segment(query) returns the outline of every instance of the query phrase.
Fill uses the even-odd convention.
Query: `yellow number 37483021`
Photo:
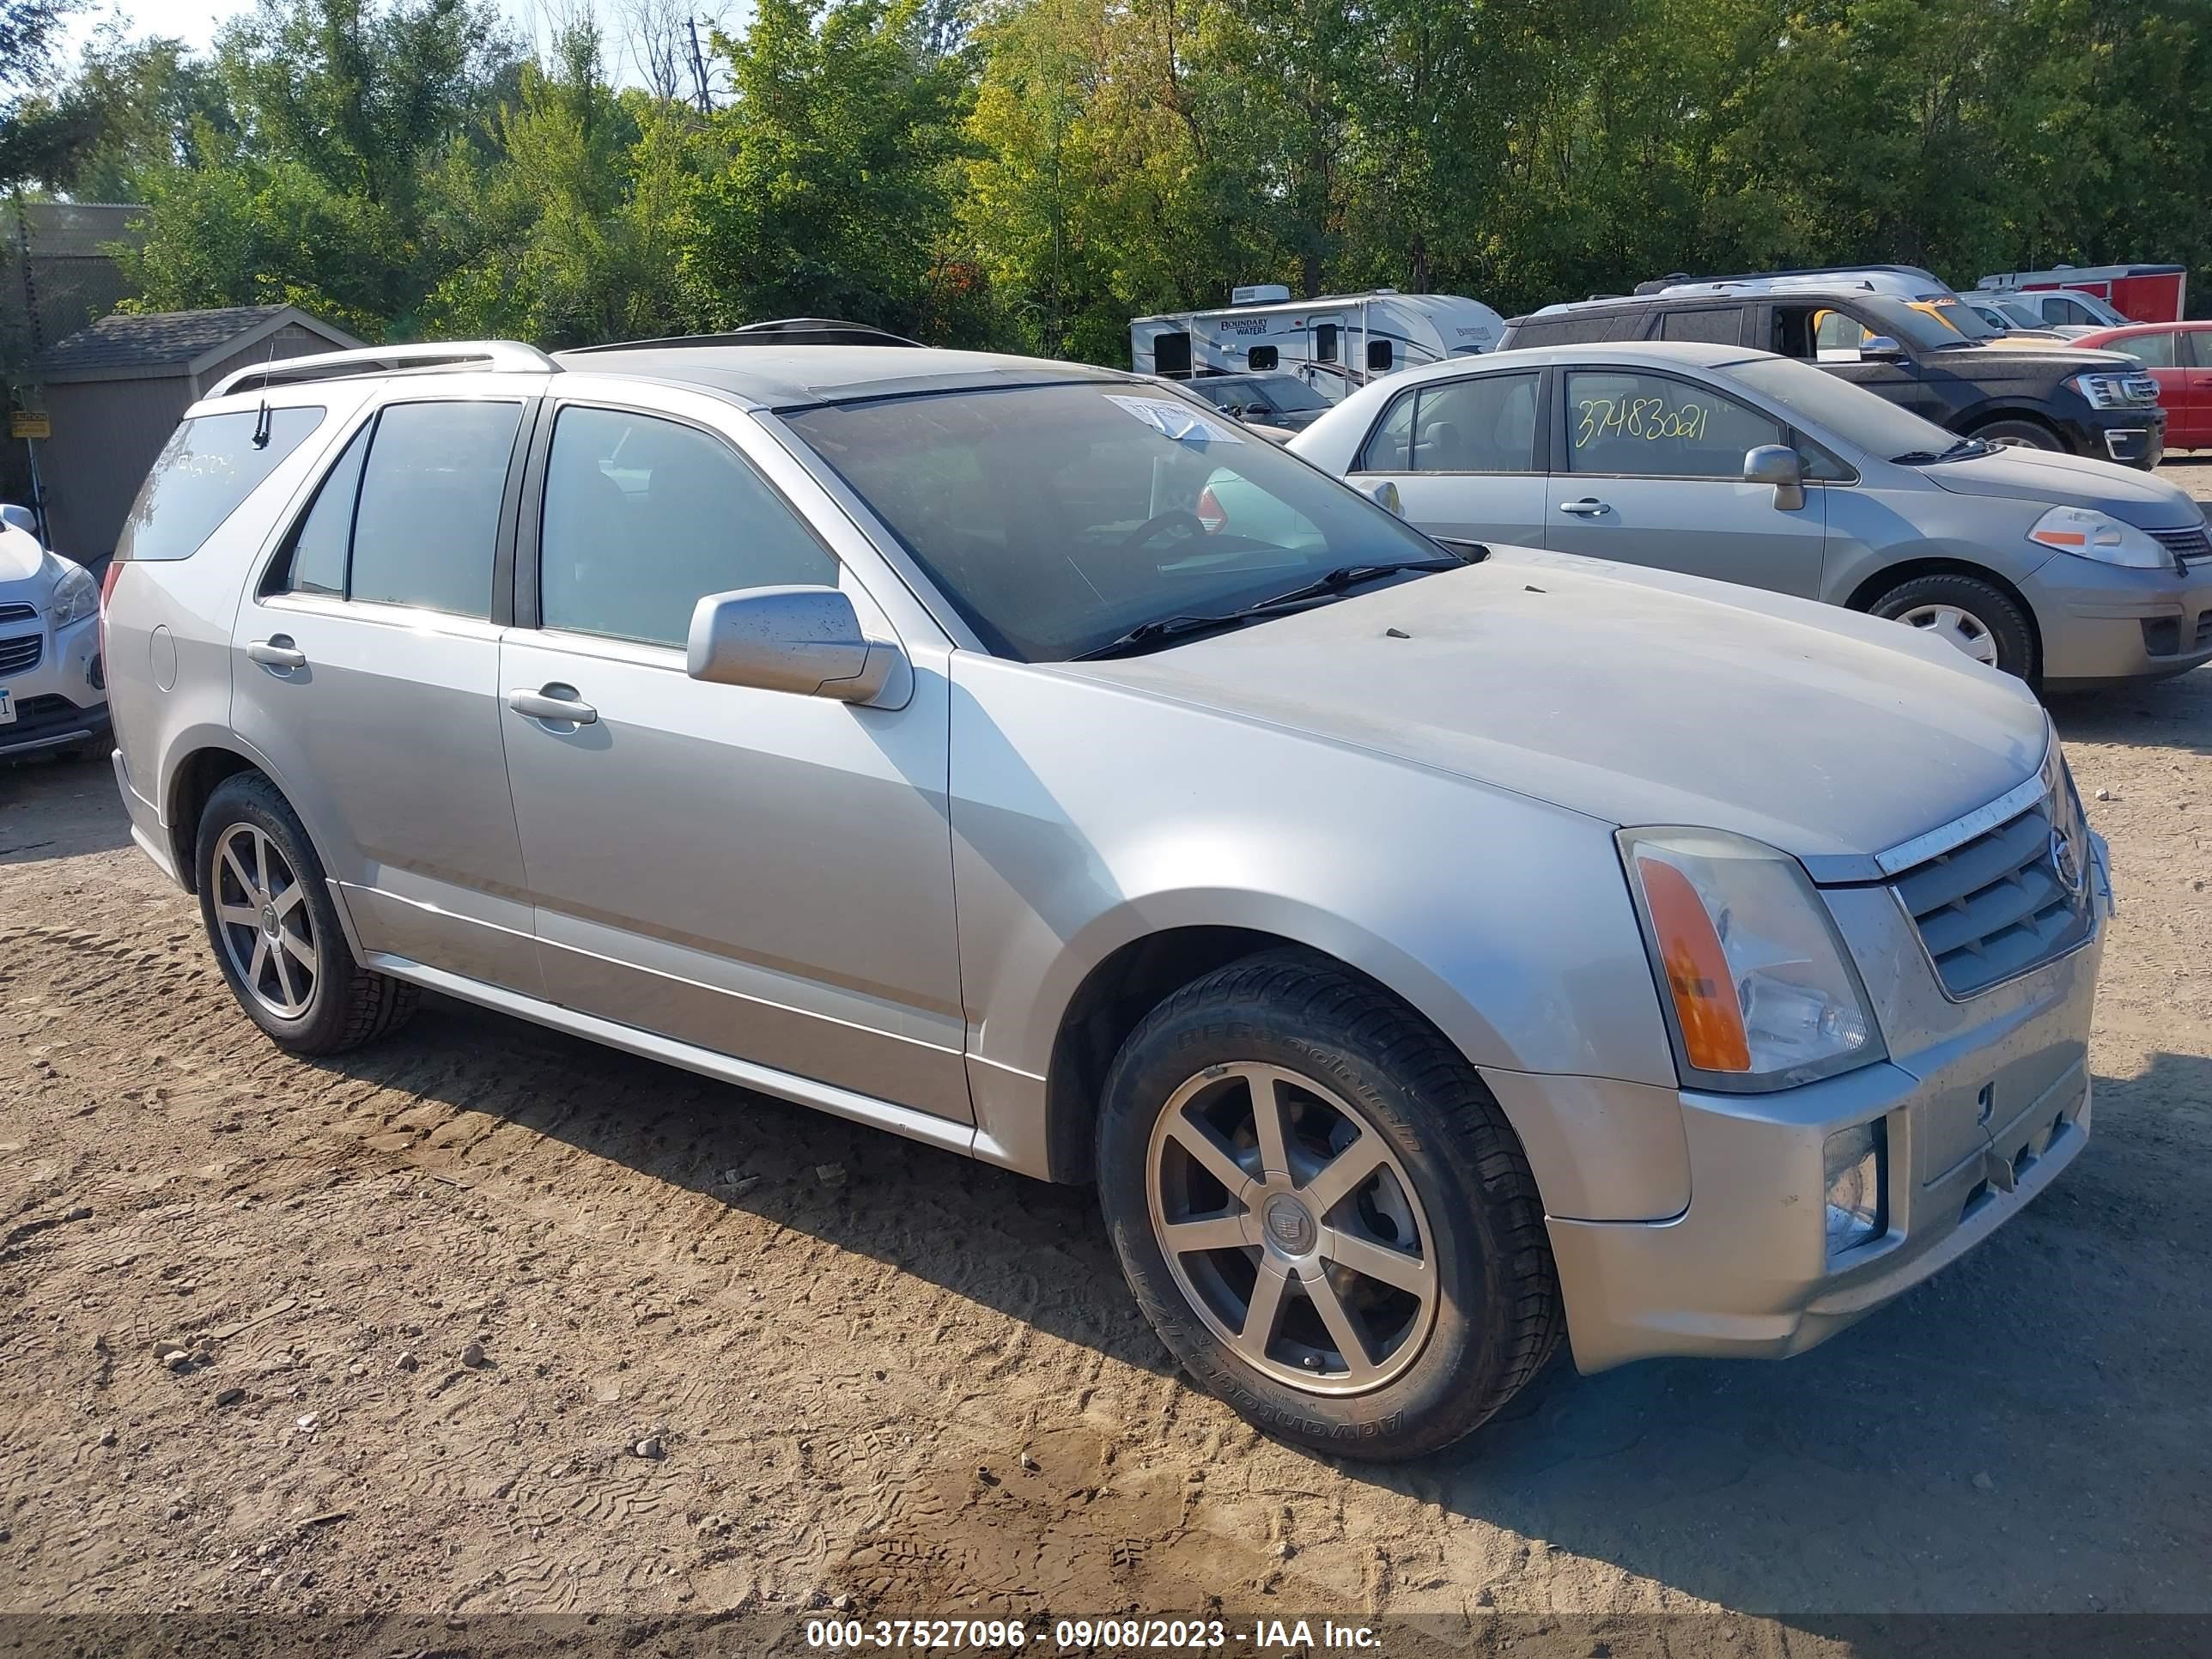
[[[1580,417],[1574,439],[1577,448],[1583,447],[1601,437],[1624,436],[1654,441],[1674,439],[1694,441],[1703,436],[1711,414],[1710,406],[1692,402],[1670,407],[1662,398],[1644,398],[1627,399],[1588,398],[1577,404]]]

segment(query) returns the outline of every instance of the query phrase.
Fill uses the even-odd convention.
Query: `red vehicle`
[[[2212,447],[2212,320],[2137,325],[2091,332],[2070,342],[2074,346],[2124,352],[2140,360],[2159,385],[2160,405],[2168,412],[2167,450]]]
[[[2105,302],[2123,318],[2137,322],[2169,322],[2180,320],[2185,310],[2186,268],[2179,264],[2119,264],[2081,267],[2062,265],[2047,270],[1985,275],[1978,280],[1978,288],[2000,293],[2062,290],[2087,295]]]

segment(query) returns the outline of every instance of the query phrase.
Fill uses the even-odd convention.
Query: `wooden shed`
[[[267,361],[356,347],[362,343],[293,306],[272,305],[173,313],[109,315],[56,343],[40,360],[38,371],[52,434],[37,450],[52,543],[56,550],[86,564],[97,563],[112,552],[127,511],[149,468],[185,409],[229,372]]]

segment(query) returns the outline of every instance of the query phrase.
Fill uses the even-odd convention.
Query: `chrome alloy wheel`
[[[1899,613],[1895,620],[1935,635],[1975,660],[1993,667],[1998,663],[1996,644],[1991,631],[1979,618],[1954,604],[1921,605]]]
[[[224,830],[217,843],[214,862],[214,910],[223,947],[239,978],[258,1004],[281,1019],[301,1018],[312,1002],[319,969],[319,953],[305,890],[276,842],[251,823],[236,823]]]
[[[1434,1323],[1438,1301],[1436,1240],[1408,1175],[1380,1133],[1343,1097],[1311,1079],[1278,1066],[1242,1063],[1210,1067],[1176,1089],[1157,1119],[1146,1158],[1147,1200],[1155,1237],[1181,1291],[1216,1335],[1246,1364],[1283,1383],[1317,1395],[1352,1395],[1382,1387],[1413,1364]]]

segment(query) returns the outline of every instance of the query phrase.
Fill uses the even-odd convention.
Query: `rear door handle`
[[[1586,517],[1601,516],[1612,511],[1608,504],[1593,498],[1584,498],[1581,500],[1559,503],[1559,511],[1571,514]]]
[[[265,640],[252,641],[247,647],[247,654],[252,660],[269,668],[289,671],[306,667],[307,661],[307,653],[297,648],[289,635],[280,634]]]
[[[536,691],[520,688],[510,690],[507,699],[509,708],[525,716],[542,720],[568,722],[581,726],[598,722],[596,708],[579,699],[574,687],[551,683]]]

